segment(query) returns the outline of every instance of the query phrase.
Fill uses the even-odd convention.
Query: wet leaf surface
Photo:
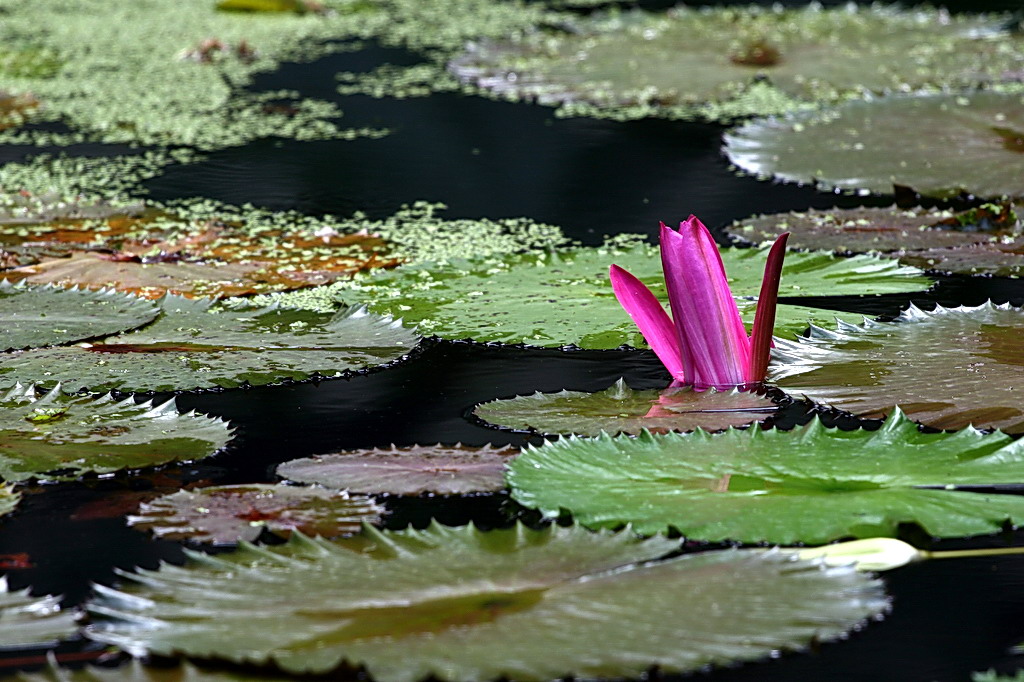
[[[60,480],[78,477],[86,472],[103,473],[153,466],[174,461],[191,461],[210,456],[225,446],[231,437],[231,430],[224,421],[192,413],[180,414],[172,401],[155,406],[150,402],[137,403],[130,398],[118,401],[108,395],[99,398],[66,395],[57,389],[42,394],[34,388],[17,385],[0,398],[0,478],[9,482],[29,479]]]
[[[622,433],[636,435],[645,429],[652,432],[689,431],[699,428],[710,431],[747,425],[770,417],[778,408],[771,400],[751,392],[709,390],[700,392],[689,387],[658,390],[634,391],[622,379],[602,392],[590,393],[566,390],[548,394],[540,393],[479,404],[473,414],[493,426],[518,430],[530,430],[545,434],[574,434],[586,436],[596,436],[603,432],[611,434]]]
[[[643,434],[637,438],[601,436],[596,440],[572,437],[527,450],[509,465],[508,482],[517,501],[554,518],[567,509],[579,523],[596,528],[617,527],[628,523],[638,533],[657,533],[675,529],[694,540],[820,544],[846,537],[894,536],[901,523],[916,523],[932,536],[955,537],[995,533],[1006,523],[1024,523],[1024,498],[1018,495],[958,491],[947,487],[1021,483],[1024,479],[1024,443],[999,433],[985,435],[971,428],[955,433],[921,433],[915,423],[896,411],[878,431],[826,429],[818,419],[789,431],[754,428],[713,434]]]
[[[377,523],[383,510],[369,498],[323,488],[265,484],[219,486],[179,491],[141,504],[138,515],[128,516],[128,524],[138,529],[151,531],[159,539],[186,539],[219,545],[255,540],[266,529],[278,535],[288,536],[295,530],[310,536],[334,537],[358,532],[363,522]]]
[[[437,264],[411,265],[358,280],[339,290],[339,295],[346,303],[366,303],[372,311],[401,317],[424,333],[449,338],[555,347],[571,344],[588,349],[611,349],[626,344],[642,348],[643,339],[616,300],[608,280],[608,267],[614,263],[626,268],[666,301],[660,257],[657,248],[642,243],[621,247],[615,245]],[[825,253],[788,253],[782,275],[780,296],[806,296],[905,292],[929,288],[930,281],[914,268],[902,267],[889,260],[865,256],[843,259]],[[759,292],[766,252],[761,249],[722,249],[722,256],[734,296],[750,298],[738,302],[747,325],[753,323],[753,299]],[[807,329],[806,309],[797,311],[780,304],[775,332],[790,337]],[[817,311],[819,318],[832,319],[832,312]]]
[[[0,650],[47,646],[76,635],[78,631],[77,619],[78,610],[61,610],[59,597],[49,595],[40,597],[30,596],[28,589],[15,591],[8,590],[6,577],[1,577],[0,582]]]
[[[767,379],[793,396],[803,396],[865,418],[878,418],[890,413],[897,404],[911,418],[938,429],[959,429],[971,424],[979,428],[997,428],[1010,433],[1024,433],[1024,408],[1017,393],[1024,379],[1024,346],[1019,341],[1024,325],[1024,310],[1006,305],[996,306],[989,303],[978,307],[938,308],[929,313],[912,306],[892,322],[865,321],[862,325],[841,324],[836,332],[814,327],[809,338],[777,342]]]
[[[426,530],[381,533],[368,528],[362,535],[331,542],[295,535],[287,545],[267,547],[241,546],[237,551],[214,557],[191,552],[186,567],[164,566],[159,570],[126,575],[126,593],[102,587],[89,609],[102,620],[91,627],[90,637],[132,650],[273,664],[289,672],[328,672],[343,664],[363,666],[378,682],[412,682],[429,677],[450,681],[491,679],[544,680],[563,677],[602,678],[639,676],[654,665],[667,672],[695,670],[705,665],[763,658],[775,650],[799,648],[814,640],[833,640],[887,608],[880,582],[848,569],[826,569],[762,551],[709,552],[649,563],[678,547],[678,542],[662,538],[639,539],[630,533],[608,534],[555,526],[533,531],[522,526],[482,533],[470,525],[454,528],[435,524]]]
[[[964,192],[981,197],[1024,197],[1024,155],[1007,145],[1006,137],[997,130],[1007,127],[1024,131],[1024,95],[1018,90],[1004,91],[982,91],[965,94],[922,94],[846,102],[826,111],[804,113],[778,119],[757,119],[726,134],[726,152],[730,160],[741,169],[755,175],[848,190],[892,193],[894,184],[907,186],[924,195],[945,198]]]
[[[49,286],[14,286],[7,282],[0,282],[0,325],[5,331],[1,350],[8,350],[56,345],[127,331],[153,321],[159,313],[159,308],[151,303],[135,297],[117,293],[109,290],[100,291],[71,290]]]
[[[343,489],[358,493],[402,495],[436,494],[453,495],[498,491],[504,488],[504,464],[520,451],[516,447],[476,447],[438,444],[358,450],[291,460],[278,466],[276,474],[288,480]]]
[[[572,21],[562,30],[537,31],[522,38],[476,42],[448,65],[459,77],[500,96],[561,104],[565,113],[620,118],[651,116],[722,119],[753,115],[779,114],[807,107],[810,102],[831,102],[867,92],[898,92],[929,86],[966,86],[1005,78],[1007,72],[1019,67],[1024,41],[1018,36],[998,32],[1006,17],[960,14],[951,16],[936,10],[901,11],[892,8],[847,6],[829,9],[693,8],[678,7],[659,14],[615,10]]]
[[[155,322],[138,331],[111,337],[88,347],[77,346],[24,351],[0,355],[0,381],[31,381],[48,386],[63,380],[65,390],[167,391],[278,383],[289,380],[340,376],[404,358],[420,340],[416,333],[394,321],[356,309],[343,310],[333,315],[277,307],[255,308],[242,303],[229,311],[211,311],[211,299],[186,299],[171,296],[161,300],[162,314]]]

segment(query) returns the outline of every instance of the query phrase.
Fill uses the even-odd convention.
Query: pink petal
[[[616,265],[611,265],[609,275],[613,290],[619,302],[633,320],[650,346],[672,376],[679,381],[684,379],[684,369],[681,357],[680,343],[673,323],[656,297],[641,281],[627,271]]]
[[[663,263],[672,311],[683,349],[692,357],[693,373],[689,375],[697,387],[738,385],[746,382],[750,349],[748,337],[729,287],[718,248],[706,227],[692,215],[677,232],[663,226],[661,231]]]
[[[788,232],[779,236],[769,251],[757,305],[750,343],[751,349],[748,382],[758,382],[764,379],[769,361],[775,320],[779,286],[787,241],[789,236]]]

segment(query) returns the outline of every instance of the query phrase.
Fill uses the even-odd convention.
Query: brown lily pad
[[[621,378],[617,383],[603,391],[593,393],[569,391],[547,394],[540,393],[479,404],[473,412],[477,417],[499,428],[534,431],[545,434],[574,434],[588,436],[621,433],[636,435],[645,430],[657,433],[697,430],[716,431],[732,427],[745,426],[771,416],[778,408],[770,399],[752,392],[707,390],[696,391],[689,387],[639,391],[631,390]]]
[[[234,544],[240,541],[253,541],[266,529],[286,537],[296,530],[306,535],[331,537],[358,532],[364,522],[371,523],[378,521],[383,510],[369,498],[318,487],[300,487],[284,485],[251,484],[219,486],[180,491],[140,505],[139,515],[128,516],[128,524],[139,529],[152,531],[157,538],[186,539],[215,544]]]
[[[404,495],[432,494],[451,495],[497,491],[503,489],[505,463],[520,452],[518,448],[485,446],[480,448],[461,445],[447,446],[439,444],[350,451],[293,460],[279,465],[276,472],[279,476],[297,482],[318,484],[362,493]]]
[[[1009,277],[1019,277],[1024,274],[1024,238],[1018,237],[1010,239],[987,242],[946,249],[926,249],[905,252],[901,254],[900,261],[923,269],[952,274],[973,275],[985,275]]]
[[[123,240],[114,252],[70,250],[70,257],[48,258],[0,274],[2,279],[94,288],[112,288],[151,298],[170,293],[189,297],[212,296],[236,296],[287,290],[326,284],[363,270],[397,265],[400,261],[383,255],[389,248],[384,240],[368,234],[329,235],[321,237],[283,233],[264,234],[256,239],[225,226],[208,226],[203,230],[172,240],[136,238]],[[56,240],[52,239],[45,243],[51,248]]]
[[[1024,344],[1019,343],[1024,327],[1024,309],[988,303],[977,307],[937,308],[929,313],[912,306],[891,322],[866,321],[861,325],[841,323],[835,332],[812,326],[810,336],[792,341],[777,339],[767,379],[792,395],[803,396],[865,418],[882,418],[898,407],[915,421],[940,429],[961,429],[971,424],[979,428],[997,428],[1009,433],[1024,433],[1024,407],[1019,394],[1024,381]]]
[[[727,229],[734,236],[756,243],[773,240],[784,232],[790,232],[789,245],[795,248],[852,253],[877,252],[896,252],[954,247],[994,242],[1020,231],[1020,223],[1017,213],[1009,202],[998,204],[988,204],[967,211],[955,212],[933,208],[903,208],[899,207],[814,210],[752,216],[735,222]],[[915,262],[909,264],[925,267]]]

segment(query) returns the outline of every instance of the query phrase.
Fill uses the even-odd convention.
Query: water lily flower
[[[764,378],[768,365],[779,283],[788,233],[781,235],[770,249],[759,296],[752,333],[748,336],[731,292],[718,248],[707,228],[692,214],[676,231],[662,223],[660,233],[661,255],[672,318],[668,315],[654,294],[637,278],[617,265],[611,265],[609,274],[615,296],[678,384],[691,384],[698,389],[723,388],[759,382]]]

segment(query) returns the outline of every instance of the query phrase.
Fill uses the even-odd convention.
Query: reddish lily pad
[[[866,321],[860,325],[841,323],[835,332],[812,326],[810,337],[777,341],[767,379],[792,395],[803,396],[865,418],[880,418],[891,413],[897,406],[913,419],[938,429],[960,429],[970,425],[981,428],[997,428],[1009,433],[1024,433],[1024,408],[1018,392],[1024,383],[1024,345],[1019,342],[1024,329],[1024,309],[988,303],[977,307],[937,308],[929,313],[912,306],[891,322]]]
[[[797,114],[786,118],[757,119],[726,134],[726,154],[737,167],[758,176],[861,192],[892,193],[894,185],[903,185],[927,196],[950,197],[964,192],[981,197],[1024,197],[1024,145],[1016,141],[1024,139],[1024,90],[1017,88],[1007,91],[981,91],[964,94],[936,93],[848,101],[830,109]]]
[[[901,254],[900,261],[923,269],[952,274],[1018,277],[1024,275],[1024,238],[1016,238],[975,244],[949,249],[932,249],[909,251]]]
[[[157,538],[186,539],[215,544],[234,544],[240,541],[253,541],[266,529],[283,536],[299,531],[306,535],[331,537],[358,532],[363,522],[371,523],[378,522],[384,510],[369,498],[323,488],[264,484],[218,486],[180,491],[140,505],[139,514],[128,517],[128,524],[141,530],[151,530]]]
[[[784,232],[790,232],[789,245],[794,248],[852,253],[877,252],[901,252],[905,250],[935,249],[993,242],[1020,232],[1020,220],[1012,204],[988,204],[988,205],[956,213],[936,208],[903,208],[895,206],[884,208],[866,208],[815,210],[752,216],[735,222],[727,229],[732,235],[756,243],[773,240]],[[928,269],[916,261],[911,264]]]
[[[504,464],[518,453],[518,448],[485,446],[472,447],[459,444],[452,446],[438,444],[349,451],[293,460],[279,465],[276,473],[285,479],[305,483],[313,483],[360,493],[403,495],[435,494],[452,495],[498,491],[504,487]]]
[[[480,404],[473,411],[477,417],[499,428],[536,431],[545,434],[571,434],[595,436],[603,432],[637,434],[645,430],[657,433],[673,431],[691,431],[697,428],[712,431],[749,424],[767,418],[779,408],[768,398],[751,392],[709,390],[701,392],[688,387],[640,391],[631,390],[622,379],[602,392],[592,393],[565,390],[552,394],[539,393]]]

